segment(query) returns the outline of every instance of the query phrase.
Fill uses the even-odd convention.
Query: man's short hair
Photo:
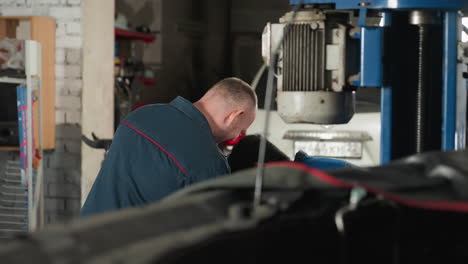
[[[210,89],[217,93],[220,93],[223,97],[228,99],[235,104],[244,103],[250,106],[257,107],[257,97],[254,90],[252,89],[250,85],[238,78],[230,77],[231,78],[226,78],[218,82]]]

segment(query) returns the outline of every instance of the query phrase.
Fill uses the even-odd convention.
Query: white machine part
[[[277,83],[277,95],[278,113],[285,122],[290,123],[339,124],[348,123],[355,111],[355,95],[354,91],[347,89],[346,70],[346,62],[347,36],[349,29],[345,25],[346,17],[329,17],[321,11],[313,9],[299,11],[294,20],[291,13],[287,13],[280,19],[280,23],[268,23],[264,30],[262,38],[262,55],[266,64],[270,65],[273,54],[281,40],[281,36],[286,32],[285,27],[287,23],[291,23],[280,50],[275,70]]]
[[[292,159],[297,151],[302,150],[311,155],[339,158],[359,166],[377,166],[380,162],[380,113],[376,112],[356,113],[349,123],[340,125],[291,124],[286,123],[279,115],[277,111],[270,112],[270,134],[268,138],[271,142]],[[259,110],[255,121],[248,130],[248,134],[261,134],[264,128],[265,110]],[[299,131],[320,134],[320,138],[313,138],[297,137],[295,140],[291,138],[287,139],[287,133],[293,131]],[[355,147],[356,145],[360,145],[356,152],[354,148],[352,153],[348,150]],[[316,153],[312,148],[315,146],[322,153]],[[342,134],[341,138],[337,139],[335,134]]]

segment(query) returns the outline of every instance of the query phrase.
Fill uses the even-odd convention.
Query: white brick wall
[[[65,49],[63,48],[56,48],[55,55],[56,60],[55,61],[56,64],[64,64],[65,62]]]
[[[81,0],[67,0],[67,4],[72,5],[81,5]]]
[[[57,121],[63,124],[77,124],[81,123],[81,110],[78,110],[62,109],[60,110],[56,110],[55,116]],[[75,143],[80,144],[81,143],[79,139]]]
[[[81,49],[67,49],[66,52],[66,62],[69,64],[81,64],[82,60],[81,51]]]
[[[66,34],[66,23],[64,22],[57,22],[56,25],[56,36],[65,36]]]
[[[60,4],[60,0],[32,0],[35,2],[33,2],[30,0],[27,1],[33,3],[40,5],[55,5]]]
[[[65,117],[65,123],[72,124],[82,123],[81,122],[81,111],[67,111]]]
[[[56,39],[56,47],[63,48],[81,48],[82,46],[82,37],[80,36],[75,35],[69,36],[71,35],[67,35],[63,36],[57,36]]]
[[[49,15],[57,19],[72,20],[76,20],[81,19],[82,10],[80,6],[64,7],[57,7],[53,6],[55,7],[50,7],[49,11]]]
[[[35,15],[42,16],[46,16],[49,12],[49,7],[45,6],[36,6],[33,8],[30,6],[23,6],[14,4],[9,6],[3,7],[3,4],[0,0],[0,14],[4,16],[26,16],[34,14]]]
[[[63,65],[57,64],[55,68],[56,78],[60,79],[67,78],[81,78],[81,66],[77,64],[75,65],[69,65],[67,64]]]
[[[56,88],[58,92],[58,95],[71,95],[80,97],[81,95],[82,89],[82,80],[80,79],[64,78],[66,79],[61,79],[56,81]]]
[[[59,123],[65,123],[65,118],[66,114],[65,110],[56,110],[55,114],[56,122]]]
[[[56,104],[57,108],[58,108],[66,110],[70,110],[77,111],[81,110],[81,98],[77,97],[79,96],[67,95],[59,95],[57,96],[56,97]]]
[[[81,23],[79,22],[69,22],[67,23],[66,24],[66,34],[71,34],[69,35],[77,34],[81,35]]]
[[[6,5],[24,5],[26,2],[26,0],[1,0],[1,4]]]

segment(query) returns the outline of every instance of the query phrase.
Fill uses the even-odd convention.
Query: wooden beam
[[[56,23],[54,19],[46,17],[31,17],[31,39],[41,43],[42,53],[42,76],[41,85],[42,93],[43,135],[43,149],[55,149],[55,27]],[[37,139],[37,132],[36,134],[35,133]]]

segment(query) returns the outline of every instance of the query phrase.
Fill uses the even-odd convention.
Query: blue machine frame
[[[457,147],[455,144],[455,137],[457,126],[456,110],[457,108],[457,51],[458,33],[457,26],[458,20],[456,10],[468,8],[468,1],[464,0],[302,0],[290,0],[290,5],[303,4],[334,4],[336,9],[356,10],[360,10],[359,19],[359,25],[362,31],[354,37],[360,39],[361,46],[360,53],[360,80],[356,81],[356,85],[362,87],[382,87],[381,108],[381,164],[388,163],[391,159],[391,132],[392,106],[392,91],[391,87],[383,87],[382,78],[382,45],[383,39],[382,28],[378,27],[369,27],[365,25],[365,20],[367,9],[378,9],[385,13],[394,10],[429,9],[438,9],[442,11],[444,18],[443,80],[442,103],[442,135],[441,142],[442,150],[453,150]],[[384,26],[390,26],[392,22],[386,21]]]
[[[455,149],[456,114],[457,104],[457,43],[458,37],[457,26],[457,13],[454,11],[445,12],[444,23],[444,51],[443,58],[443,93],[442,116],[442,150],[451,150]]]
[[[459,9],[468,8],[468,4],[466,0],[302,0],[291,0],[290,2],[293,6],[300,3],[305,4],[335,4],[335,9],[358,9],[362,3],[366,3],[366,8],[379,9],[430,9]]]

